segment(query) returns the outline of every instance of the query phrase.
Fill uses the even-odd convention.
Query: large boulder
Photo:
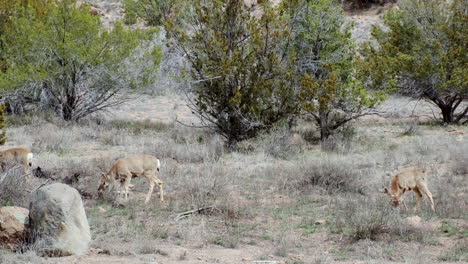
[[[12,206],[0,207],[0,248],[14,249],[20,247],[24,240],[25,236],[25,225],[27,225],[28,219],[28,210],[24,208],[20,207]]]
[[[67,185],[60,183],[55,183],[43,187],[34,192],[32,196],[29,211],[29,218],[28,241],[34,244],[36,248],[44,253],[58,255],[83,254],[88,248],[91,239],[90,230],[80,194],[77,190]]]

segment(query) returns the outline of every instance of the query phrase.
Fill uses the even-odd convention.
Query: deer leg
[[[431,193],[428,189],[426,184],[424,184],[421,186],[421,190],[428,198],[430,200],[431,206],[432,211],[435,212],[434,203],[433,198]]]
[[[412,189],[414,190],[417,195],[417,199],[416,204],[414,208],[414,212],[415,211],[419,208],[421,200],[422,200],[422,195],[421,191],[417,188]]]
[[[123,186],[123,189],[125,201],[128,201],[128,184],[125,182]]]
[[[164,201],[163,183],[164,182],[158,179],[156,179],[156,183],[158,184],[160,196],[160,200],[163,201]]]
[[[408,211],[408,208],[406,204],[405,200],[402,200],[402,203],[406,211],[407,209]]]
[[[153,193],[154,186],[154,182],[152,181],[151,180],[149,190],[146,197],[145,202],[145,204],[148,203],[151,197],[152,191]]]
[[[164,201],[164,197],[163,186],[163,181],[160,180],[157,176],[156,172],[153,171],[151,175],[151,179],[153,182],[154,183],[158,185],[159,191],[159,195],[160,201]],[[149,179],[148,180],[149,182]]]
[[[32,178],[32,176],[31,169],[28,170],[28,168],[24,167],[23,166],[24,170],[24,176],[25,182],[29,183]]]
[[[128,200],[129,187],[131,176],[131,175],[121,175],[121,186],[123,187],[124,197],[127,202]]]

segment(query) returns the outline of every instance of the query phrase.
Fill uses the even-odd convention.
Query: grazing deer
[[[394,176],[391,181],[391,188],[390,192],[386,187],[383,192],[390,196],[393,206],[396,207],[401,203],[407,208],[401,196],[407,191],[412,190],[417,194],[417,201],[414,210],[418,208],[422,199],[423,193],[427,196],[430,201],[432,211],[435,211],[434,207],[434,203],[432,195],[427,186],[426,175],[426,170],[417,168],[407,168],[402,170]]]
[[[125,199],[128,200],[128,195],[131,178],[136,177],[144,176],[150,186],[145,201],[146,204],[150,199],[155,184],[158,184],[160,195],[160,200],[164,202],[162,182],[157,176],[160,170],[160,161],[156,157],[149,155],[136,155],[117,160],[113,166],[107,174],[101,174],[98,190],[99,197],[101,197],[110,183],[116,181],[120,182],[120,187],[123,187]]]
[[[27,174],[31,171],[32,165],[33,154],[32,153],[29,149],[23,148],[14,148],[3,151],[0,151],[0,165],[3,171],[8,166],[13,166],[19,164],[23,166],[24,168],[25,173]]]

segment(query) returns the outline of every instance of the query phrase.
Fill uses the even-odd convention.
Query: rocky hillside
[[[87,2],[94,8],[91,10],[96,10],[97,14],[101,15],[101,20],[103,24],[106,28],[112,27],[113,24],[118,20],[123,18],[125,13],[125,9],[123,7],[123,0],[86,0],[83,2]]]
[[[364,10],[356,12],[347,12],[350,19],[355,23],[355,27],[353,31],[353,35],[357,42],[361,42],[366,40],[369,38],[372,25],[380,23],[384,12],[394,6],[391,4],[387,4],[383,6],[377,6]],[[123,0],[84,0],[92,6],[96,13],[100,15],[103,25],[107,28],[111,27],[118,20],[123,18],[125,14],[125,10],[123,7]],[[246,0],[246,2],[252,2],[252,0]]]

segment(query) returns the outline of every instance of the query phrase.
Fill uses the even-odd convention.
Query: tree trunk
[[[69,121],[73,120],[76,104],[77,102],[76,91],[75,87],[70,88],[66,89],[66,99],[62,106],[63,116],[64,120]]]
[[[64,105],[62,108],[62,113],[63,119],[67,121],[71,121],[73,117],[73,111],[68,105]]]
[[[331,132],[329,127],[327,114],[324,112],[320,112],[320,124],[319,122],[321,141],[322,143],[326,141],[329,137],[331,134]]]
[[[227,140],[226,145],[226,149],[227,147],[228,152],[232,152],[236,150],[237,142],[238,142],[236,137],[230,136]]]
[[[444,106],[439,106],[441,110],[443,118],[443,122],[446,124],[450,124],[454,122],[454,118],[452,106],[450,105],[442,105]]]
[[[323,111],[322,110],[319,114],[319,119],[320,117],[319,124],[320,130],[321,144],[321,148],[324,150],[331,150],[333,149],[332,142],[328,141],[331,135],[331,130],[329,124],[328,116],[327,112]]]
[[[442,119],[444,124],[451,124],[456,123],[460,121],[454,113],[462,101],[462,97],[457,100],[458,95],[456,94],[449,97],[444,97],[439,94],[435,89],[429,89],[424,92],[424,96],[437,105],[440,110],[442,115]]]

